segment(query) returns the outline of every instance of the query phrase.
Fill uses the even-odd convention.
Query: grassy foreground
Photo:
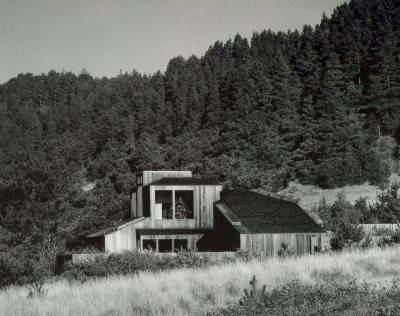
[[[300,284],[318,284],[339,281],[353,280],[357,283],[365,282],[374,284],[378,287],[389,287],[400,274],[400,247],[382,250],[377,248],[366,251],[345,252],[338,254],[326,254],[281,260],[274,258],[263,261],[242,262],[202,269],[185,269],[156,273],[141,273],[137,276],[121,277],[116,276],[80,283],[70,284],[64,280],[55,281],[46,285],[48,292],[41,297],[27,298],[28,291],[26,287],[11,287],[0,293],[0,314],[5,315],[195,315],[203,315],[212,308],[226,306],[239,300],[243,295],[243,289],[249,287],[248,281],[256,274],[261,284],[267,284],[267,291],[298,279]]]

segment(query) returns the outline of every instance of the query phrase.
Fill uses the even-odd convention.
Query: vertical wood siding
[[[192,177],[192,175],[191,171],[143,171],[143,186],[145,186],[163,178],[169,177],[170,178],[187,178]]]
[[[220,199],[220,193],[222,190],[222,185],[186,185],[172,186],[168,185],[162,186],[150,185],[150,206],[151,226],[146,228],[212,228],[214,220],[213,213],[213,203]],[[155,190],[178,191],[182,191],[186,190],[193,191],[193,203],[194,219],[170,219],[156,220],[154,212],[155,206]],[[174,200],[174,194],[172,196]]]
[[[105,252],[117,252],[127,250],[137,250],[137,236],[136,229],[144,228],[148,225],[149,219],[142,220],[144,221],[131,224],[121,228],[105,236]]]
[[[281,243],[288,243],[289,249],[300,255],[311,254],[311,239],[313,235],[317,238],[313,239],[317,246],[324,247],[323,241],[327,234],[325,233],[311,233],[285,234],[240,234],[240,248],[244,251],[249,251],[253,253],[266,255],[267,256],[276,256],[278,251],[281,247]]]
[[[360,224],[359,227],[362,227],[366,235],[373,235],[371,236],[377,235],[377,230],[387,230],[393,232],[394,232],[399,229],[399,224]]]
[[[136,202],[137,204],[136,197],[136,192],[135,192],[131,194],[131,218],[137,217],[137,207]]]
[[[138,186],[136,193],[137,197],[136,212],[136,216],[151,216],[142,221],[119,229],[105,236],[105,252],[114,252],[126,250],[134,250],[139,248],[140,240],[136,233],[136,229],[141,228],[156,228],[160,229],[167,228],[213,228],[213,203],[220,199],[220,192],[223,190],[221,185],[214,186],[210,185],[199,186],[195,185],[179,186],[155,186],[151,185],[147,187]],[[194,219],[170,219],[156,220],[154,211],[155,203],[155,190],[181,191],[184,190],[189,190],[193,191],[193,203]],[[147,203],[143,200],[147,198]],[[148,208],[148,211],[144,210]]]
[[[144,235],[140,236],[140,242],[141,246],[138,248],[141,249],[142,247],[142,241],[146,239],[158,240],[163,239],[171,239],[172,241],[173,253],[174,251],[174,240],[177,239],[187,239],[188,241],[188,249],[194,249],[198,240],[200,240],[203,235],[204,234],[193,234],[189,235]]]
[[[143,195],[142,193],[143,187],[139,186],[141,187],[137,187],[137,205],[136,209],[137,211],[137,215],[138,217],[143,216]]]

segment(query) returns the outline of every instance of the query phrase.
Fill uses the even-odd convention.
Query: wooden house
[[[136,249],[140,250],[151,249],[157,252],[173,252],[181,247],[191,249],[195,248],[199,240],[209,235],[212,230],[214,221],[213,216],[213,203],[220,199],[221,185],[193,177],[190,171],[144,171],[136,175],[136,189],[131,196],[131,219],[101,230],[88,236],[91,243],[108,252],[113,252]]]
[[[193,177],[190,171],[144,171],[136,175],[136,189],[131,195],[131,219],[106,228],[87,236],[90,243],[97,246],[106,252],[117,252],[125,250],[151,250],[157,252],[173,252],[180,248],[195,249],[202,251],[234,251],[240,249],[267,255],[275,255],[282,242],[286,242],[299,254],[312,253],[316,247],[322,246],[326,233],[297,204],[247,191],[236,191],[221,199],[222,185]]]
[[[214,215],[215,219],[215,228],[218,232],[217,237],[217,248],[221,251],[233,251],[237,249],[268,256],[273,256],[277,254],[283,243],[285,243],[291,251],[299,255],[313,253],[319,248],[323,248],[328,241],[326,232],[296,203],[268,196],[250,191],[240,190],[231,193],[215,203]]]

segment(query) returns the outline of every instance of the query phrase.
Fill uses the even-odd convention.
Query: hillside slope
[[[238,35],[230,41],[214,43],[202,57],[174,58],[169,62],[166,72],[146,76],[136,72],[121,74],[115,78],[93,78],[86,70],[79,74],[50,72],[39,76],[21,74],[0,86],[0,252],[29,267],[43,257],[50,263],[56,253],[82,246],[82,237],[101,227],[124,219],[129,214],[129,196],[135,184],[134,173],[140,170],[191,170],[194,175],[223,184],[228,188],[264,188],[273,193],[295,179],[302,183],[331,188],[365,183],[380,184],[389,176],[389,166],[377,151],[379,137],[385,137],[394,149],[400,142],[400,2],[396,0],[352,0],[337,8],[330,18],[321,13],[321,23],[313,27],[306,25],[302,29],[276,33],[266,30],[247,39]],[[96,183],[90,191],[88,183]]]
[[[278,195],[289,198],[294,201],[296,201],[300,206],[306,210],[311,210],[315,207],[317,207],[320,201],[324,198],[328,204],[333,203],[337,198],[339,194],[343,194],[350,203],[353,203],[360,198],[365,198],[369,202],[376,200],[377,193],[382,192],[378,186],[369,184],[368,182],[361,185],[349,185],[344,187],[332,189],[322,189],[313,185],[303,185],[296,181],[294,182],[290,182],[287,188],[278,192]],[[391,183],[395,182],[400,183],[400,177],[396,172],[390,175],[390,181]]]

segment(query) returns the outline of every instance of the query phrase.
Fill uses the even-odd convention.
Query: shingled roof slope
[[[97,237],[104,236],[112,232],[125,226],[133,224],[139,222],[143,221],[146,218],[144,217],[135,217],[137,218],[133,218],[123,221],[122,221],[114,225],[110,225],[102,227],[97,231],[85,237],[89,238],[92,238]]]
[[[190,177],[184,178],[175,178],[167,177],[150,183],[150,185],[162,185],[166,186],[181,185],[221,185],[210,181],[197,178]]]
[[[325,232],[300,206],[295,203],[253,192],[244,190],[235,191],[215,203],[218,204],[225,204],[229,209],[239,220],[241,224],[234,227],[241,233],[323,233]]]

